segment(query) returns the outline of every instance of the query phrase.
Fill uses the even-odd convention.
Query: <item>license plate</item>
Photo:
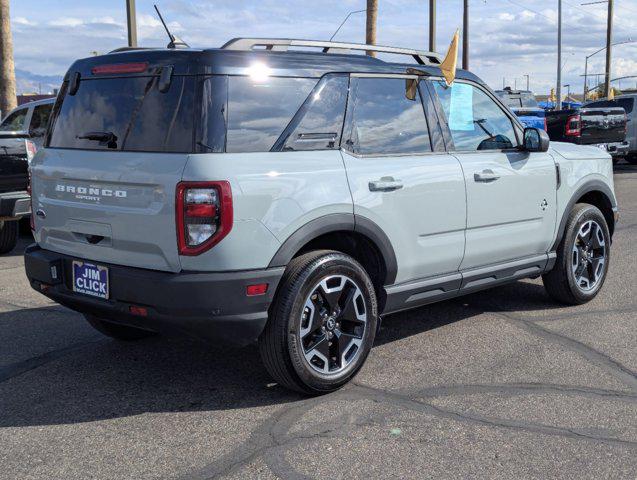
[[[81,261],[73,261],[73,291],[82,294],[104,299],[109,299],[109,273],[107,267]]]

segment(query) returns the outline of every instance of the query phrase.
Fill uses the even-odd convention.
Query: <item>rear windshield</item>
[[[502,100],[509,108],[537,108],[538,104],[533,94],[531,93],[512,94],[507,92],[498,91],[497,94]]]
[[[82,80],[75,96],[68,93],[68,83],[64,84],[61,94],[63,101],[57,105],[51,125],[48,142],[48,147],[59,148],[101,150],[163,152],[193,152],[193,133],[194,81],[193,77],[174,76],[169,89],[163,94],[157,87],[159,77],[150,77],[132,77]]]
[[[592,108],[596,107],[605,108],[624,108],[627,114],[632,113],[633,109],[633,98],[619,98],[614,100],[606,100],[594,102],[585,105],[586,108]]]

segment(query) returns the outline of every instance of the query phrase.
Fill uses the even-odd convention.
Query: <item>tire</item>
[[[135,341],[156,335],[156,333],[151,331],[141,329],[124,325],[118,324],[104,320],[89,314],[85,314],[84,317],[91,326],[104,335],[122,341]]]
[[[0,254],[5,254],[10,252],[16,247],[18,240],[18,221],[0,221]]]
[[[610,260],[610,236],[608,226],[604,216],[597,207],[587,204],[576,204],[569,215],[564,236],[557,249],[557,257],[555,267],[542,277],[544,285],[549,295],[558,302],[571,305],[580,305],[588,302],[597,296],[605,281],[608,271]],[[590,231],[590,236],[580,236],[581,231]],[[591,230],[586,230],[589,225]],[[586,251],[582,250],[583,245]]]
[[[262,359],[268,372],[280,385],[305,394],[317,395],[337,390],[353,378],[363,365],[373,345],[378,319],[377,297],[369,276],[362,266],[351,257],[339,252],[324,250],[311,252],[293,259],[287,267],[270,310],[270,316],[265,328],[259,339],[259,347]]]

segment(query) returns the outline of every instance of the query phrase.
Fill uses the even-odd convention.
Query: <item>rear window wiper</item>
[[[98,141],[101,145],[105,145],[109,148],[113,149],[117,148],[117,143],[118,137],[112,132],[98,132],[88,132],[81,135],[76,136],[77,139],[87,140],[94,141]]]

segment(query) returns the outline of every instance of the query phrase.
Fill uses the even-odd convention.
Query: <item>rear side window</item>
[[[517,145],[517,139],[512,121],[500,107],[497,102],[477,87],[466,83],[456,82],[449,88],[444,82],[435,81],[433,85],[442,107],[456,150],[461,151],[475,151],[509,149]]]
[[[625,98],[623,99],[621,98],[616,100],[619,105],[619,106],[623,107],[627,114],[628,114],[632,113],[634,105],[634,99],[630,98]]]
[[[0,131],[19,131],[24,129],[24,125],[26,117],[28,110],[26,107],[21,109],[17,110],[8,116],[0,125]]]
[[[228,77],[228,122],[226,151],[230,153],[245,152],[268,152],[279,138],[316,84],[317,79],[269,77],[264,79],[248,77]]]
[[[351,101],[350,102],[350,124],[347,128],[351,133],[346,145],[354,153],[362,155],[384,155],[421,154],[432,151],[424,109],[419,92],[413,101],[406,97],[406,80],[398,78],[355,78]]]
[[[158,77],[129,77],[82,80],[76,95],[66,95],[66,83],[61,93],[64,97],[53,117],[48,143],[50,147],[75,149],[190,153],[193,149],[193,127],[194,81],[192,77],[174,76],[168,91],[162,94],[157,87]]]
[[[45,134],[51,112],[52,108],[52,104],[47,104],[35,107],[31,120],[29,129],[32,136],[37,137],[41,137]]]

